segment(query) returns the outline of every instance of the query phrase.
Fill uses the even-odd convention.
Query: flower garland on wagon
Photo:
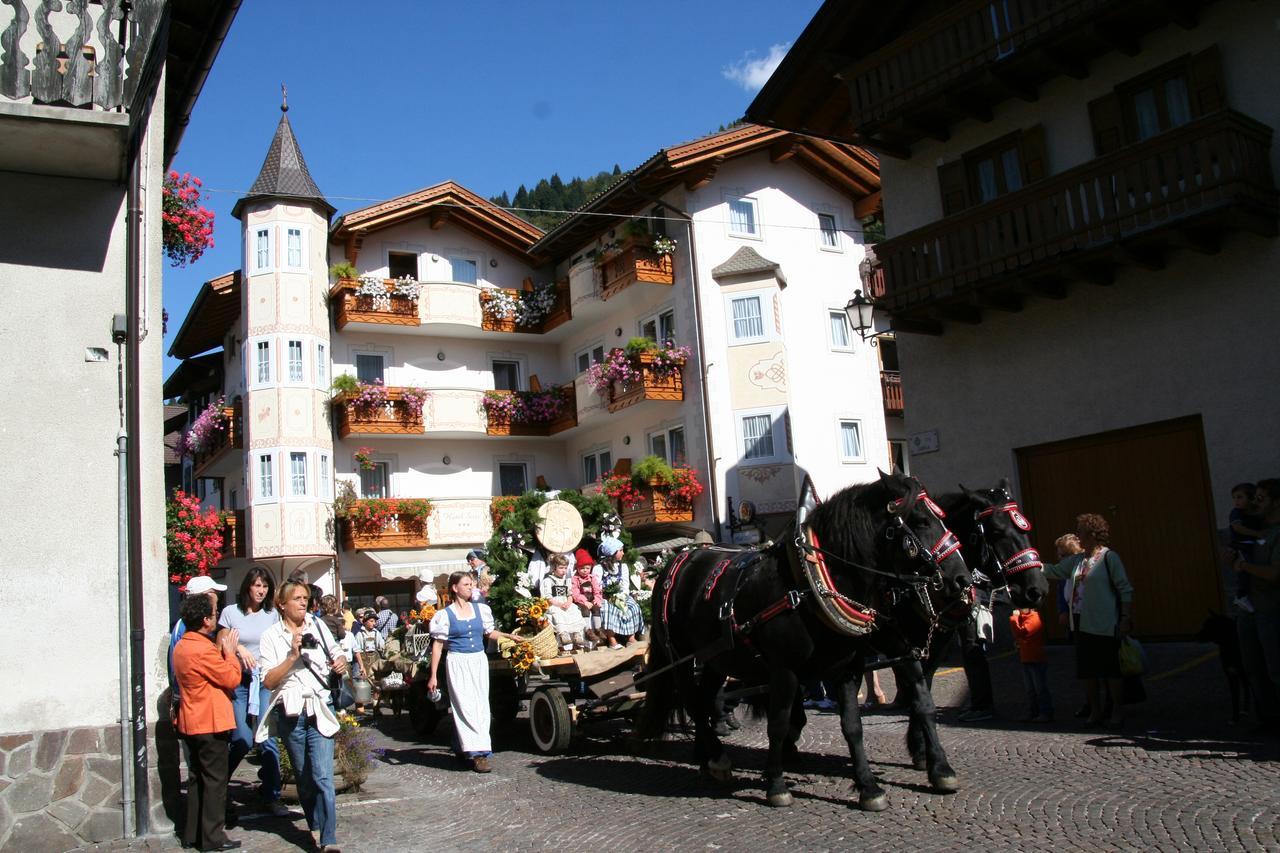
[[[228,514],[202,508],[199,498],[176,489],[172,500],[166,503],[166,533],[169,581],[183,588],[191,578],[197,575],[206,575],[221,560],[225,543],[222,531]]]
[[[183,267],[199,259],[205,250],[213,247],[214,213],[200,204],[202,181],[188,173],[170,171],[164,180],[162,190],[162,247],[174,267]]]

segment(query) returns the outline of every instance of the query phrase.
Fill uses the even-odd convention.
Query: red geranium
[[[224,547],[223,527],[226,522],[226,514],[210,509],[203,509],[198,498],[178,490],[166,506],[168,567],[170,582],[183,587],[194,575],[205,574],[221,560]]]
[[[201,205],[200,179],[187,173],[180,174],[170,170],[164,181],[162,192],[162,242],[164,250],[174,267],[182,267],[198,259],[206,249],[213,247],[214,213]]]

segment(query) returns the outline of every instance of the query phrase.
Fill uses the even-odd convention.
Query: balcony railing
[[[159,0],[136,0],[128,5],[120,0],[103,0],[99,2],[55,3],[31,0],[6,0],[0,8],[0,98],[18,102],[109,111],[130,109],[144,71],[146,57],[153,44],[165,4]]]
[[[487,405],[487,434],[493,436],[515,436],[536,437],[553,435],[578,426],[576,392],[574,383],[568,383],[558,389],[563,396],[562,408],[552,420],[535,419],[520,415],[508,416]],[[510,397],[518,394],[527,397],[538,392],[487,391],[485,396]]]
[[[382,280],[386,294],[359,294],[360,282],[352,279],[343,279],[338,281],[330,291],[330,296],[335,308],[335,327],[340,330],[350,323],[356,322],[383,325],[418,326],[419,322],[418,298],[396,293],[397,283],[392,280]]]
[[[659,255],[652,249],[653,237],[649,235],[627,237],[619,247],[605,254],[598,265],[598,271],[601,278],[600,298],[606,300],[633,284],[639,282],[667,285],[674,284],[672,255]]]
[[[226,429],[221,431],[219,439],[214,443],[197,451],[192,458],[193,475],[197,478],[207,475],[230,451],[243,449],[243,426],[242,401],[238,398],[232,405],[223,407],[222,411],[227,424]]]
[[[885,414],[893,416],[902,416],[904,412],[903,392],[900,372],[881,370],[881,383]]]
[[[554,301],[546,313],[535,322],[523,324],[519,323],[516,316],[499,316],[502,312],[496,308],[500,300],[494,297],[506,297],[500,301],[510,304],[515,301],[524,299],[533,292],[530,287],[519,291],[510,289],[486,288],[479,291],[482,319],[481,328],[486,331],[513,332],[536,334],[546,333],[571,319],[572,315],[570,304],[568,279],[554,284]]]
[[[349,518],[342,520],[344,550],[380,550],[425,548],[430,544],[427,529],[427,519],[414,514],[396,512],[397,498],[385,499],[368,499],[355,501],[356,509],[373,504],[383,505],[388,512],[371,520],[356,520]]]
[[[640,371],[640,379],[630,383],[615,382],[610,390],[608,408],[611,413],[646,400],[680,401],[684,399],[682,368],[670,374],[656,367],[653,353],[642,352],[631,357],[632,365]]]
[[[223,542],[223,549],[222,560],[246,557],[246,513],[244,509],[227,512],[222,530]]]
[[[878,244],[875,250],[886,274],[885,304],[899,328],[910,331],[903,315],[945,302],[975,311],[971,293],[1026,284],[1034,291],[1047,280],[1078,277],[1091,264],[1114,264],[1164,250],[1166,242],[1201,246],[1216,233],[1241,227],[1262,234],[1276,234],[1277,196],[1270,163],[1271,128],[1238,113],[1224,110],[1114,152],[1000,198]]]
[[[424,423],[421,411],[414,413],[405,398],[403,388],[391,387],[385,389],[386,401],[380,406],[361,406],[342,392],[332,398],[338,420],[339,437],[345,438],[350,435],[424,435]]]

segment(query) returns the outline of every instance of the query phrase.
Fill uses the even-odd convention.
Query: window
[[[259,454],[257,469],[258,498],[262,500],[275,499],[273,475],[273,454]]]
[[[325,454],[318,455],[318,494],[321,499],[328,499],[331,497],[329,457]]]
[[[967,152],[958,160],[938,167],[938,177],[944,215],[952,215],[971,206],[988,202],[1047,176],[1046,144],[1043,126],[1036,126],[1004,136],[988,144]]]
[[[891,461],[894,472],[910,476],[908,456],[906,448],[906,442],[901,440],[889,440],[890,461]]]
[[[262,384],[271,382],[271,366],[270,341],[258,341],[256,345],[256,383]]]
[[[603,345],[599,345],[579,352],[576,356],[576,362],[577,372],[581,373],[587,370],[591,365],[603,362],[605,353]]]
[[[449,257],[449,262],[451,266],[451,277],[454,282],[458,282],[475,284],[478,280],[478,262],[473,258]]]
[[[840,247],[836,218],[834,214],[824,213],[819,213],[818,218],[822,248],[829,249],[838,250]]]
[[[735,236],[760,237],[757,219],[757,205],[755,199],[740,197],[728,197],[729,215],[729,234]]]
[[[361,467],[359,471],[360,493],[363,498],[385,498],[389,496],[389,464],[384,461],[374,461],[371,468]]]
[[[303,343],[299,340],[291,340],[287,342],[288,365],[288,376],[290,382],[304,382],[303,351]]]
[[[611,451],[606,450],[589,453],[583,456],[583,484],[589,484],[594,483],[612,470],[612,464]]]
[[[239,509],[239,495],[237,489],[231,489],[229,495],[229,509],[234,510]]]
[[[660,206],[656,206],[651,210],[649,226],[650,232],[656,236],[668,236],[667,225],[666,212],[664,208]]]
[[[294,268],[301,268],[303,265],[303,234],[302,229],[298,227],[288,227],[287,232],[286,248],[287,250],[287,266]]]
[[[272,267],[271,252],[271,228],[259,228],[254,231],[253,245],[254,257],[254,271],[268,270]]]
[[[668,342],[674,342],[676,338],[675,317],[674,310],[669,309],[643,319],[640,324],[640,335],[649,338],[661,344]]]
[[[418,280],[418,256],[412,253],[396,252],[389,252],[388,259],[389,278],[396,279],[407,277]]]
[[[376,353],[358,353],[355,355],[356,375],[359,382],[366,383],[373,383],[377,381],[385,381],[385,355]]]
[[[1196,54],[1188,55],[1120,84],[1114,91],[1089,103],[1088,107],[1096,151],[1100,156],[1127,144],[1144,140],[1182,125],[1227,106],[1222,76],[1219,49],[1215,46]]]
[[[766,329],[762,312],[763,304],[763,295],[749,295],[751,296],[729,297],[730,307],[730,343],[746,343],[767,340]]]
[[[316,352],[316,385],[321,388],[327,388],[327,374],[328,370],[326,350],[326,345],[317,343]]]
[[[863,450],[860,421],[843,419],[839,421],[840,443],[841,462],[860,462],[865,461]]]
[[[500,494],[508,496],[522,495],[528,490],[527,467],[524,463],[499,463],[498,468]]]
[[[742,418],[742,428],[744,452],[742,457],[747,460],[756,459],[771,459],[775,455],[772,431],[772,419],[768,414],[762,415],[752,415]]]
[[[988,5],[989,13],[993,36],[996,42],[996,59],[1000,59],[1013,53],[1015,48],[1012,41],[1004,40],[1014,31],[1009,8],[1009,0],[997,0]]]
[[[831,348],[835,350],[848,351],[852,350],[851,332],[847,315],[844,310],[830,309],[828,313],[829,320],[830,342]]]
[[[684,426],[676,426],[649,435],[649,449],[651,454],[661,457],[671,465],[687,465],[687,458]]]
[[[505,360],[494,360],[492,364],[495,386],[495,390],[502,390],[515,391],[520,390],[520,362]]]
[[[290,460],[290,473],[291,497],[305,497],[307,493],[307,454],[303,452],[292,452],[289,454]]]

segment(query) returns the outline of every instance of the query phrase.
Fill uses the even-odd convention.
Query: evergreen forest
[[[622,174],[620,167],[615,164],[612,171],[601,171],[595,176],[586,178],[576,177],[565,183],[558,174],[539,180],[531,191],[523,183],[511,197],[506,191],[489,199],[493,203],[505,208],[516,208],[512,212],[545,231],[553,227],[567,215],[562,211],[574,211],[604,189]]]

